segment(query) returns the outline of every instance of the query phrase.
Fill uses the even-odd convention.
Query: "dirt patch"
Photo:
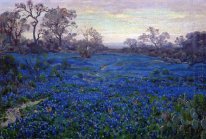
[[[3,128],[8,126],[8,124],[15,123],[16,120],[20,118],[21,118],[21,116],[20,109],[24,109],[24,108],[33,106],[38,104],[44,100],[45,99],[42,99],[37,101],[25,103],[17,107],[13,108],[9,108],[6,112],[6,117],[4,118],[8,119],[4,122],[0,123],[0,127],[4,127]]]

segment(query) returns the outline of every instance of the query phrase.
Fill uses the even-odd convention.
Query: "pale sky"
[[[129,37],[136,38],[140,35],[145,32],[148,27],[151,26],[158,28],[163,32],[165,31],[169,32],[173,39],[177,36],[184,35],[187,33],[198,30],[201,31],[206,30],[206,0],[32,0],[36,3],[41,2],[45,3],[48,7],[52,8],[58,6],[76,10],[77,12],[77,19],[76,21],[80,29],[81,27],[88,26],[92,26],[100,32],[104,38],[104,43],[122,43],[125,39]],[[14,8],[14,3],[19,2],[26,2],[26,0],[0,0],[0,12],[6,11]]]

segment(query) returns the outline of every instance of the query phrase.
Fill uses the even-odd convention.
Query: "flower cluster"
[[[31,87],[25,86],[18,88],[18,93],[14,94],[12,92],[2,96],[2,103],[10,107],[21,103],[22,98],[26,98],[27,101],[44,100],[38,104],[21,110],[21,118],[14,123],[9,124],[9,126],[0,130],[0,136],[7,138],[53,138],[57,137],[62,138],[67,137],[76,138],[159,138],[166,134],[162,134],[160,129],[165,122],[162,116],[167,119],[167,113],[173,113],[176,108],[178,98],[185,97],[190,100],[194,95],[201,94],[205,94],[206,90],[203,81],[206,77],[205,70],[198,70],[200,65],[192,68],[185,64],[172,64],[165,63],[156,58],[134,55],[107,54],[96,55],[89,59],[83,59],[79,58],[74,54],[49,54],[46,56],[39,56],[40,65],[47,63],[47,67],[39,71],[42,76],[43,73],[45,81],[37,80],[33,81],[27,72],[27,68],[21,69],[22,75],[28,77],[23,82]],[[21,63],[24,63],[24,59],[29,57],[31,60],[33,56],[24,56],[15,54],[16,59]],[[196,74],[197,71],[201,76],[201,81]],[[31,79],[34,83],[36,85],[31,85]],[[187,80],[192,77],[192,80]]]

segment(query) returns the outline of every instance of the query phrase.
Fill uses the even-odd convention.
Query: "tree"
[[[42,37],[42,38],[44,42],[46,47],[47,47],[47,50],[51,51],[58,48],[56,48],[57,46],[56,45],[57,39],[55,38],[54,37],[50,31],[46,30],[45,29]]]
[[[180,37],[176,37],[175,43],[177,47],[182,47],[184,42],[185,42],[185,40],[184,36],[178,36]]]
[[[196,32],[189,33],[186,35],[186,39],[184,43],[184,48],[204,48],[202,47],[206,48],[206,33],[205,31],[201,32],[196,31]]]
[[[97,50],[102,48],[103,47],[103,43],[101,34],[95,29],[91,27],[92,28],[87,28],[87,29],[83,31],[83,40],[80,40],[78,43],[78,48],[79,52],[82,57],[87,58],[91,57],[91,55],[97,51]]]
[[[135,49],[137,47],[138,43],[136,39],[127,38],[125,42],[123,43],[128,46],[132,49]]]
[[[0,27],[1,35],[2,39],[1,37],[2,43],[3,48],[6,43],[10,43],[10,45],[12,41],[11,39],[13,27],[11,24],[13,24],[14,21],[12,17],[11,19],[7,17],[11,17],[10,16],[9,12],[5,12],[1,14],[0,17]]]
[[[43,32],[39,31],[38,34],[36,34],[37,26],[39,22],[39,19],[42,14],[43,13],[47,11],[47,7],[46,7],[41,3],[35,4],[30,0],[28,0],[26,4],[22,3],[16,3],[16,7],[19,12],[22,12],[26,19],[30,18],[32,20],[31,24],[33,28],[33,39],[35,44],[38,45],[38,41],[40,38],[40,34]]]
[[[186,39],[183,43],[182,46],[183,44],[183,49],[189,54],[199,53],[199,54],[203,53],[206,54],[205,50],[206,48],[206,32],[202,31],[204,32],[200,32],[196,31],[196,32],[189,33],[186,35]]]
[[[194,63],[201,62],[205,63],[206,55],[206,33],[205,31],[201,32],[197,31],[196,32],[192,32],[187,34],[186,36],[186,40],[183,43],[183,50],[187,55],[187,57],[192,64]]]
[[[55,37],[58,41],[58,44],[60,48],[62,45],[62,39],[64,35],[64,34],[68,34],[72,32],[69,32],[69,28],[75,28],[77,27],[75,22],[74,21],[77,15],[76,16],[76,11],[72,10],[67,10],[66,8],[62,8],[56,7],[58,8],[48,10],[48,11],[45,15],[43,19],[43,21],[42,25],[45,29],[46,30],[55,36]]]
[[[156,29],[152,27],[149,27],[147,30],[147,32],[149,32],[148,34],[144,33],[140,36],[139,35],[139,40],[143,41],[144,43],[148,43],[153,45],[155,47],[161,47],[168,43],[168,41],[167,41],[170,37],[169,33],[165,32],[161,33],[160,34],[159,29]]]
[[[9,38],[10,43],[11,43],[16,46],[17,46],[22,36],[22,33],[26,31],[27,30],[29,30],[29,24],[27,24],[27,20],[24,18],[22,18],[20,14],[18,13],[20,12],[5,12],[0,15],[1,19],[0,21],[1,27],[0,26],[2,33],[3,33],[8,37],[3,41],[6,41],[7,38]]]

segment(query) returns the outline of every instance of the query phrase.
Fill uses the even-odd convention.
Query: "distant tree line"
[[[78,27],[75,21],[77,14],[75,10],[70,10],[66,8],[61,8],[59,7],[50,9],[42,3],[37,3],[36,5],[33,1],[29,0],[25,3],[16,3],[14,11],[6,11],[0,15],[0,51],[17,51],[21,53],[28,52],[37,53],[47,51],[59,52],[60,51],[68,51],[74,49],[78,51],[82,57],[89,57],[95,52],[99,49],[104,49],[107,48],[103,46],[102,36],[96,29],[88,27],[83,31],[79,34],[77,34],[77,29]],[[28,31],[32,30],[32,41],[24,37]],[[84,36],[79,41],[75,37],[78,35]]]
[[[61,8],[58,6],[55,8],[49,8],[42,3],[37,3],[37,4],[30,0],[25,3],[16,3],[14,10],[5,12],[0,15],[0,53],[6,51],[12,51],[22,53],[30,53],[53,52],[66,52],[77,51],[82,57],[89,58],[93,54],[97,52],[105,51],[109,50],[103,44],[103,37],[97,30],[92,27],[87,27],[81,30],[76,23],[77,14],[75,10],[70,10],[66,8]],[[181,36],[177,37],[173,43],[169,41],[171,35],[167,32],[160,32],[160,30],[153,27],[149,27],[146,31],[146,33],[144,33],[137,38],[129,38],[125,40],[124,44],[130,48],[123,48],[120,52],[131,52],[144,54],[154,56],[158,56],[163,58],[169,61],[177,63],[186,62],[194,63],[201,62],[205,62],[206,56],[206,32],[195,32],[189,33],[185,36]],[[27,36],[29,31],[33,31],[29,34],[32,34],[32,40],[29,40]]]
[[[124,44],[128,46],[130,48],[123,48],[123,50],[121,51],[127,52],[140,53],[153,56],[157,56],[161,57],[170,62],[180,63],[185,62],[187,62],[191,64],[203,62],[206,63],[206,32],[201,32],[197,31],[195,32],[189,33],[184,37],[185,36],[180,36],[176,38],[174,42],[169,42],[170,36],[170,34],[166,32],[160,32],[159,29],[155,29],[154,27],[150,27],[147,29],[147,33],[144,33],[137,38],[138,39],[131,38],[127,38],[124,43]]]

